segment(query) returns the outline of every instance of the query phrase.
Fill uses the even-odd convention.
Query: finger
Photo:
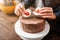
[[[18,11],[17,10],[17,15],[20,16],[22,14]]]
[[[25,13],[20,9],[18,9],[19,13],[21,14]]]
[[[43,18],[54,19],[56,19],[56,15],[53,15],[49,16],[40,16]]]
[[[39,8],[36,8],[34,12],[39,13],[40,13],[40,9],[42,8],[37,7]]]
[[[39,13],[39,11],[41,10],[37,9],[33,12]]]
[[[20,9],[18,5],[15,7],[15,14],[18,10],[19,9]]]
[[[42,12],[53,12],[52,8],[46,7],[42,8],[39,10]]]
[[[26,10],[24,6],[24,5],[19,4],[19,6],[22,10],[24,13]]]
[[[44,10],[45,9],[52,10],[52,8],[50,7],[44,7],[40,9]]]
[[[17,5],[15,9],[15,13],[17,16]]]
[[[18,6],[17,8],[18,10],[21,14],[25,12]]]
[[[19,11],[15,11],[15,13],[18,17],[19,16],[21,15]]]
[[[18,5],[15,10],[16,15],[17,13],[21,15],[23,12],[22,10]]]
[[[42,16],[42,18],[46,18],[51,19],[53,17],[51,16]]]
[[[52,13],[54,11],[50,10],[48,10],[46,9],[39,12],[44,13]]]
[[[41,13],[38,15],[43,16],[50,16],[50,14],[46,13]]]

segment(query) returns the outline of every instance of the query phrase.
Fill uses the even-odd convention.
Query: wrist
[[[54,13],[53,15],[53,20],[55,20],[56,19],[56,15]]]
[[[49,19],[54,20],[56,19],[56,15],[53,13],[52,17]]]

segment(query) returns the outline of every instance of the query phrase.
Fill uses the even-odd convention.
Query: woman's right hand
[[[26,10],[23,4],[20,3],[16,6],[15,10],[15,14],[18,16],[23,15],[21,14],[25,13]]]

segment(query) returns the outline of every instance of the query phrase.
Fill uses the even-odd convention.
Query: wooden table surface
[[[15,33],[14,26],[15,23],[18,19],[18,17],[14,15],[6,15],[5,13],[1,12],[0,13],[0,40],[21,40],[21,38]],[[55,32],[54,34],[51,30],[50,33],[42,40],[60,40],[60,36],[58,36]]]
[[[0,13],[0,40],[21,40],[19,36],[15,33],[14,26],[15,22],[17,21],[18,17],[14,15],[6,15],[5,13],[1,12]]]

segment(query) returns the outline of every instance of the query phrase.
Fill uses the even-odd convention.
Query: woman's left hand
[[[56,19],[56,15],[53,13],[53,9],[50,7],[44,7],[39,9],[40,11],[39,12],[41,17],[44,18],[53,19],[51,20]]]

